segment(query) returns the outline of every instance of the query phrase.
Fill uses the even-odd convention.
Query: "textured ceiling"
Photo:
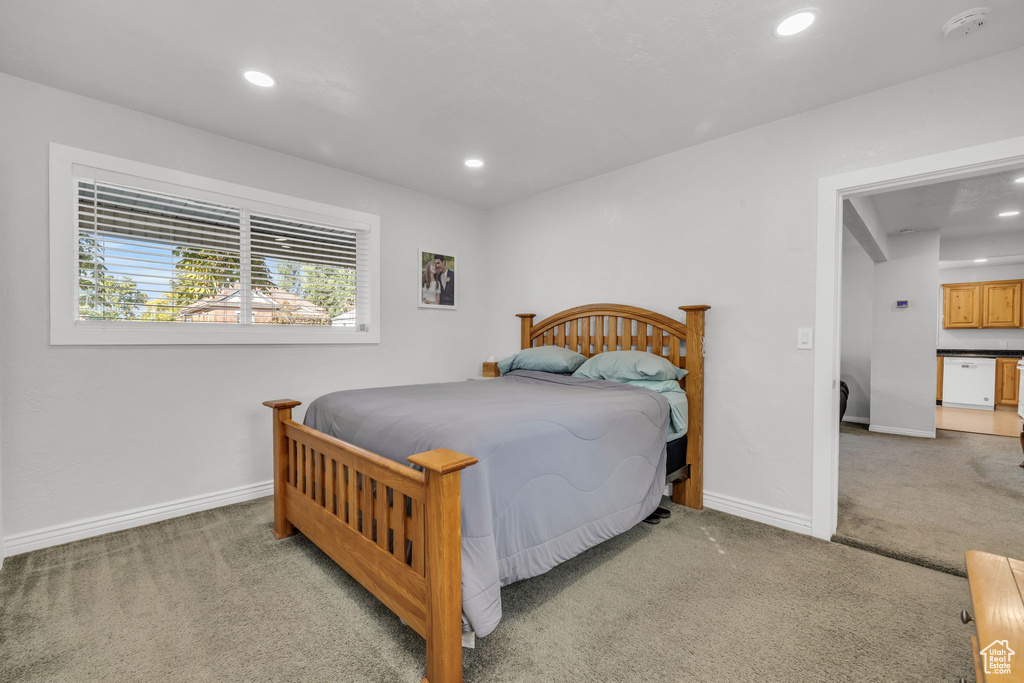
[[[888,234],[894,234],[904,229],[924,230],[940,229],[941,238],[956,238],[1007,233],[1019,233],[1024,231],[1024,183],[1015,183],[1016,178],[1024,177],[1024,168],[981,176],[871,195],[881,223]],[[999,212],[1018,210],[1021,215],[1000,219]]]
[[[0,0],[0,71],[481,208],[491,207],[747,128],[1024,45],[1024,1],[985,0],[993,9],[991,24],[967,39],[944,40],[939,27],[953,15],[971,6],[958,0],[819,0],[820,21],[806,33],[785,41],[771,37],[773,22],[800,7],[789,0],[736,1],[718,0],[345,0],[170,0]],[[280,87],[261,91],[239,79],[242,68],[262,68],[277,77]],[[467,170],[461,162],[471,155],[487,160],[484,169]]]

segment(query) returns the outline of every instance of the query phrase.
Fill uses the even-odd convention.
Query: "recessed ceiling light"
[[[1020,183],[1024,184],[1024,176],[1021,176],[1015,180],[1015,183]]]
[[[778,37],[786,37],[794,35],[803,31],[810,27],[816,19],[816,13],[812,10],[802,10],[786,17],[778,23],[772,33]]]
[[[1008,211],[1002,212],[997,215],[1000,217],[1011,217],[1019,215],[1021,211],[1016,210],[1012,211]]]
[[[981,258],[977,259],[974,259],[973,262],[978,263],[988,262],[987,261],[989,260],[986,258]]]
[[[464,162],[467,167],[474,168],[479,168],[484,166],[484,161],[477,159],[468,159]]]
[[[254,70],[248,70],[243,73],[245,79],[251,83],[260,87],[273,87],[276,83],[275,79],[270,75],[260,71]]]
[[[278,237],[274,239],[280,242],[287,241],[288,238],[286,237]]]

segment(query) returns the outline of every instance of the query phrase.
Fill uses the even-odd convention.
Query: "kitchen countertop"
[[[947,349],[937,349],[937,356],[968,357],[1007,358],[1020,358],[1024,357],[1024,350],[1010,350],[1006,349],[992,350]]]

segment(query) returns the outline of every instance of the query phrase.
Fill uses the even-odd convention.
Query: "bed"
[[[684,306],[685,323],[639,308],[608,303],[571,308],[534,324],[535,314],[521,314],[521,349],[549,346],[568,348],[589,357],[608,351],[634,349],[650,352],[689,372],[681,382],[686,390],[688,423],[685,440],[666,450],[666,402],[651,391],[613,383],[518,370],[493,381],[337,392],[311,403],[304,426],[291,418],[297,400],[266,401],[274,411],[274,534],[281,539],[300,531],[427,640],[428,683],[460,683],[464,622],[482,635],[492,630],[500,616],[500,586],[538,573],[634,525],[655,508],[668,475],[676,503],[702,508],[703,335],[706,306]],[[679,451],[685,443],[685,461],[666,466],[666,452]]]

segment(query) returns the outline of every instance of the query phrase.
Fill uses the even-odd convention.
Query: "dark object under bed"
[[[667,448],[666,474],[670,476],[686,464],[687,440],[687,435],[683,436],[668,443]]]
[[[670,481],[679,478],[678,472],[686,466],[686,448],[687,438],[685,434],[681,437],[667,443],[666,473]],[[663,507],[658,507],[653,513],[643,520],[647,524],[658,524],[662,519],[666,519],[671,516],[671,512]],[[688,470],[686,474],[688,477]]]

